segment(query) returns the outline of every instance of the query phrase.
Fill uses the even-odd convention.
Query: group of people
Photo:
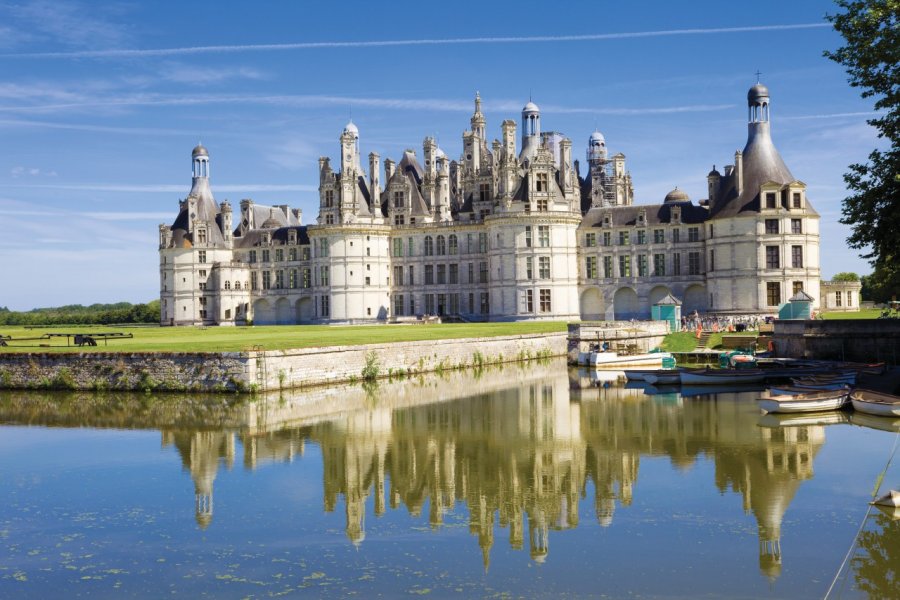
[[[767,319],[756,316],[701,316],[696,310],[692,314],[681,317],[681,331],[685,332],[690,331],[710,331],[714,333],[727,331],[728,332],[742,332],[750,330],[757,330],[761,321],[763,322]]]

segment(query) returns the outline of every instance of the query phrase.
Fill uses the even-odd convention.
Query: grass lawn
[[[152,352],[214,352],[251,350],[255,345],[270,350],[376,343],[486,337],[522,334],[557,333],[566,332],[566,322],[531,322],[407,325],[341,326],[310,325],[195,328],[197,327],[149,327],[59,326],[36,329],[27,329],[20,327],[0,327],[0,336],[10,336],[14,338],[37,337],[47,333],[86,333],[115,332],[132,333],[135,338],[112,341],[106,347],[101,340],[96,347],[65,347],[65,338],[49,340],[37,340],[18,343],[32,345],[32,347],[0,347],[0,352],[79,352],[83,351]],[[55,344],[53,347],[36,347],[43,343]]]
[[[660,347],[662,350],[670,352],[692,352],[697,350],[697,339],[696,332],[676,332],[667,335]],[[758,335],[756,331],[739,333],[731,332],[724,332],[713,333],[710,337],[707,343],[707,349],[720,349],[722,345],[722,335],[735,336],[744,336],[754,338]]]
[[[882,309],[862,309],[855,312],[824,312],[819,314],[826,320],[839,320],[862,319],[876,319],[880,317],[882,313]]]

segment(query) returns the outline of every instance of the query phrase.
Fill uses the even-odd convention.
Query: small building
[[[669,321],[669,332],[678,332],[681,319],[681,301],[676,298],[670,293],[654,304],[651,311],[653,320]]]
[[[812,307],[815,299],[801,289],[796,292],[789,300],[788,302],[780,307],[778,315],[778,319],[794,319],[807,320],[811,318],[812,314]]]
[[[860,281],[822,281],[820,285],[821,295],[821,310],[832,312],[856,312],[860,310],[860,293],[862,285]]]

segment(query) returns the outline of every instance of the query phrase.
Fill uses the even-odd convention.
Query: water
[[[556,362],[379,384],[376,389],[353,386],[271,396],[246,404],[235,399],[126,395],[0,393],[0,598],[92,597],[165,597],[264,598],[281,596],[584,597],[661,597],[818,598],[828,589],[864,517],[873,487],[890,454],[897,433],[883,421],[851,423],[845,415],[786,419],[760,418],[752,391],[686,396],[676,393],[645,395],[641,389],[581,387],[590,381]],[[832,597],[900,598],[900,521],[874,509]],[[889,468],[883,487],[900,487],[900,467]]]

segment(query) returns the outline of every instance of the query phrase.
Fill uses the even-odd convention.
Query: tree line
[[[149,323],[158,324],[160,319],[160,300],[154,300],[144,304],[133,304],[126,302],[107,304],[96,303],[86,306],[78,304],[44,308],[36,308],[29,311],[13,311],[5,307],[0,307],[0,325],[13,326],[76,325],[102,325],[134,323],[132,324]]]

